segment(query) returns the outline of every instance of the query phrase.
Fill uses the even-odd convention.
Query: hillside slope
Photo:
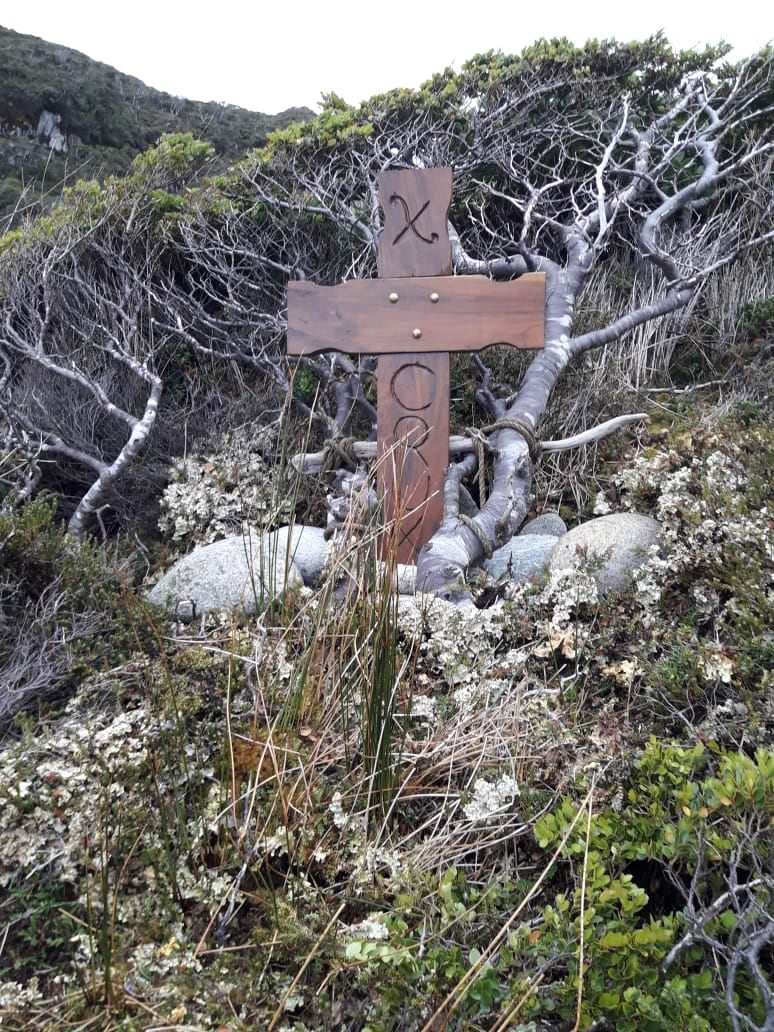
[[[48,198],[56,197],[65,182],[125,172],[134,157],[165,133],[189,133],[211,143],[226,160],[240,156],[250,149],[264,144],[270,131],[313,116],[306,108],[292,108],[275,115],[253,112],[232,105],[192,101],[150,88],[139,80],[74,50],[0,27],[0,230],[8,228],[21,199],[23,210],[39,210]]]

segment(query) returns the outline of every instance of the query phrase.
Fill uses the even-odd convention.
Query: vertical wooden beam
[[[414,562],[417,553],[439,527],[443,516],[443,477],[448,460],[450,372],[449,352],[409,353],[380,355],[378,363],[377,418],[378,487],[383,499],[386,523],[397,534],[397,557],[399,562]],[[380,277],[446,276],[451,274],[451,248],[448,232],[448,216],[452,194],[452,169],[387,170],[379,178],[379,198],[384,214],[384,227],[378,244],[378,271]],[[400,305],[400,290],[392,292],[389,300]],[[422,329],[418,324],[413,333],[421,335]]]

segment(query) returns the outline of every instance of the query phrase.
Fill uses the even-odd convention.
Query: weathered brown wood
[[[520,348],[542,348],[545,301],[545,274],[532,272],[510,282],[496,283],[481,276],[401,278],[349,281],[334,287],[322,287],[304,280],[288,284],[288,353],[302,355],[328,350],[362,354],[407,353],[422,354],[438,351],[476,351],[498,342]]]
[[[420,353],[421,337],[415,338],[413,326],[403,328],[397,346],[383,346],[378,365],[377,409],[377,485],[383,500],[386,526],[393,529],[397,561],[410,564],[441,523],[443,512],[443,478],[448,459],[450,355],[444,342],[433,351]],[[386,170],[379,178],[378,189],[384,220],[377,251],[377,268],[380,278],[400,277],[394,290],[387,289],[387,308],[404,313],[400,318],[412,321],[406,292],[417,283],[409,277],[426,278],[419,286],[427,287],[427,278],[442,277],[443,286],[451,282],[451,246],[448,234],[448,215],[452,198],[452,172],[451,168],[422,170]],[[377,327],[382,318],[381,309],[368,324]],[[437,308],[424,293],[425,304],[432,312]],[[383,538],[385,551],[391,545],[390,535]],[[389,301],[389,294],[398,293],[398,302]]]
[[[451,274],[451,245],[448,233],[448,215],[452,198],[452,171],[449,167],[423,170],[387,170],[381,173],[378,184],[379,199],[383,210],[384,222],[378,245],[377,265],[379,278],[418,276],[447,276]]]
[[[417,552],[439,527],[443,514],[443,473],[449,461],[449,354],[432,353],[428,355],[389,355],[380,357],[377,386],[377,480],[382,498],[386,524],[395,530],[398,562],[413,562]]]
[[[452,169],[387,170],[379,177],[379,198],[385,220],[377,251],[379,280],[348,282],[328,289],[303,281],[288,285],[288,352],[298,356],[328,350],[378,355],[377,422],[377,484],[382,497],[387,527],[394,529],[398,561],[411,562],[440,525],[443,514],[443,480],[449,457],[449,351],[479,350],[494,343],[507,343],[520,348],[542,348],[544,335],[545,281],[543,274],[529,274],[509,283],[494,284],[483,277],[452,277],[448,217],[451,200]]]

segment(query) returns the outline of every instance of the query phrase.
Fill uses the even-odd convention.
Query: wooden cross
[[[526,274],[510,282],[496,284],[481,276],[451,277],[451,249],[447,222],[452,194],[452,170],[444,168],[423,170],[388,170],[379,175],[379,198],[384,214],[384,227],[378,243],[378,280],[351,280],[334,287],[321,287],[303,280],[288,283],[288,354],[301,356],[328,350],[378,356],[377,405],[377,480],[388,526],[396,525],[399,562],[414,562],[417,553],[439,527],[443,516],[443,479],[448,460],[450,351],[475,351],[503,342],[519,348],[542,348],[544,343],[545,276],[541,273]]]

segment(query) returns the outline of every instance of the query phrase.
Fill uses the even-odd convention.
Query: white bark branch
[[[647,413],[640,412],[612,418],[594,427],[568,438],[540,442],[540,450],[544,453],[554,453],[569,450],[596,442],[622,428],[648,419]],[[291,465],[300,473],[308,475],[318,475],[325,469],[328,458],[328,452],[324,450],[310,453],[298,453],[292,456]],[[449,439],[449,452],[453,456],[475,452],[477,445],[471,438],[454,434]],[[351,449],[357,460],[369,461],[376,459],[377,449],[376,442],[358,442],[352,442]]]

